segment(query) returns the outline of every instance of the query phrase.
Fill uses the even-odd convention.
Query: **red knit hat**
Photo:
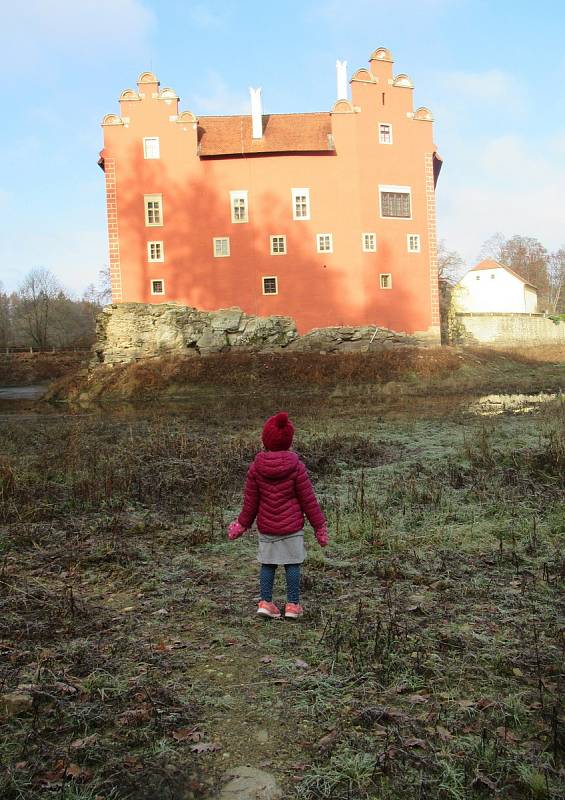
[[[265,424],[262,435],[262,440],[266,449],[272,451],[278,451],[287,450],[291,447],[294,433],[294,428],[288,417],[287,412],[280,412],[269,418]]]

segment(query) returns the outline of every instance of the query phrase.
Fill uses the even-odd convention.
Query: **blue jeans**
[[[300,596],[300,564],[285,564],[285,568],[287,591],[287,601],[298,605]],[[269,564],[262,564],[260,572],[260,587],[261,599],[271,603],[274,582],[277,565]]]

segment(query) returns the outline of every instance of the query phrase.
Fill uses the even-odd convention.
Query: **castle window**
[[[362,246],[363,252],[376,252],[377,247],[376,240],[376,233],[362,233]]]
[[[392,289],[392,277],[391,273],[380,273],[380,289]]]
[[[278,294],[278,284],[277,277],[271,276],[273,277],[263,277],[262,281],[263,287],[263,294],[266,295]]]
[[[416,234],[407,234],[407,249],[409,253],[420,253],[420,236]]]
[[[309,189],[305,188],[292,188],[293,214],[293,219],[298,220],[310,220],[310,204]]]
[[[317,253],[333,253],[333,238],[332,234],[317,234]]]
[[[151,295],[162,295],[165,293],[165,289],[164,280],[160,279],[151,281]]]
[[[164,249],[162,241],[148,241],[147,244],[147,257],[149,262],[164,262]]]
[[[381,212],[381,217],[396,218],[411,218],[411,192],[410,187],[400,186],[387,186],[381,185],[379,188]]]
[[[379,144],[393,144],[392,129],[392,125],[387,123],[379,123]]]
[[[248,192],[244,190],[230,192],[231,218],[232,223],[244,223],[248,222]]]
[[[271,255],[282,255],[286,254],[286,236],[282,235],[271,235],[270,238],[270,251]]]
[[[230,242],[229,237],[213,237],[213,249],[214,257],[226,257],[230,256]]]
[[[160,159],[160,142],[159,137],[146,137],[143,139],[144,153],[144,159]]]
[[[162,199],[162,195],[144,195],[145,213],[145,220],[146,226],[163,226]]]

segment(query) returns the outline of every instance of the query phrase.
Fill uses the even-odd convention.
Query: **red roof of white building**
[[[537,287],[524,279],[524,278],[507,266],[495,261],[491,259],[485,259],[473,267],[469,272],[485,270],[500,269],[504,269],[523,283],[537,290]]]

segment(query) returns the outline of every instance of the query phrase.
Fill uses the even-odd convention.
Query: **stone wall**
[[[556,324],[550,319],[540,314],[500,313],[456,313],[455,317],[460,333],[460,339],[462,343],[474,343],[498,345],[510,345],[565,344],[565,323]]]
[[[231,308],[213,312],[206,312],[173,303],[155,304],[121,303],[107,306],[97,318],[97,334],[94,349],[97,363],[115,364],[170,354],[203,355],[225,351],[278,351],[283,350],[312,352],[365,351],[391,346],[424,344],[425,339],[406,335],[373,326],[321,328],[302,336],[298,335],[294,321],[288,316],[259,317],[247,315],[240,308]]]

